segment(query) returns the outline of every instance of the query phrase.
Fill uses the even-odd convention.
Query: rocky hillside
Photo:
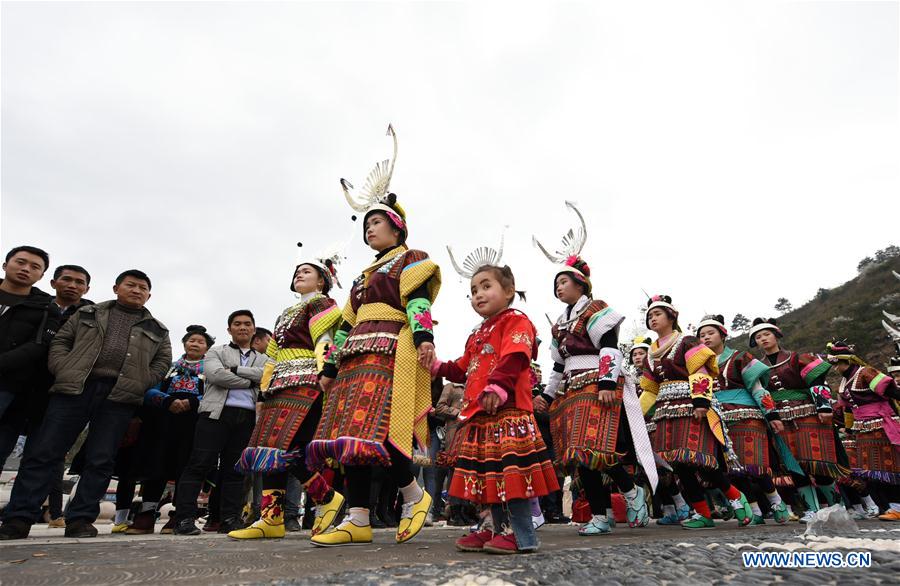
[[[845,338],[856,345],[861,356],[875,367],[882,369],[890,356],[894,353],[893,343],[881,325],[882,309],[894,314],[900,314],[900,280],[893,276],[892,271],[900,272],[900,258],[894,257],[886,260],[867,264],[855,278],[834,289],[821,289],[812,301],[779,317],[779,324],[785,332],[783,347],[794,350],[823,353],[825,345],[833,337]],[[746,335],[742,335],[730,343],[734,348],[746,347]]]

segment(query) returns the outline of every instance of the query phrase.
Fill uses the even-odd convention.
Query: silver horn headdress
[[[369,211],[373,206],[386,203],[388,198],[390,185],[398,153],[398,140],[392,125],[388,125],[387,136],[391,136],[393,140],[393,158],[377,163],[367,177],[364,185],[360,193],[356,195],[349,193],[355,187],[347,180],[341,177],[340,181],[346,200],[353,210],[361,213]]]
[[[576,214],[579,224],[575,227],[569,229],[562,239],[560,247],[554,254],[549,253],[534,235],[532,239],[534,245],[553,263],[563,265],[557,273],[554,279],[554,289],[556,279],[560,274],[567,273],[573,275],[575,279],[584,285],[586,295],[590,296],[592,287],[590,280],[590,268],[581,255],[587,239],[587,228],[583,215],[573,202],[567,200],[564,204]]]
[[[504,235],[501,233],[500,245],[499,249],[495,249],[485,246],[478,247],[464,258],[462,263],[462,267],[458,264],[449,245],[446,247],[453,267],[460,276],[464,278],[470,278],[482,267],[488,265],[498,266],[502,258],[504,247]]]

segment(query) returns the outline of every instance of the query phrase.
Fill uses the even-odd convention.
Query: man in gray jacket
[[[28,536],[31,525],[37,521],[51,484],[68,451],[87,424],[90,429],[85,444],[85,464],[77,490],[66,512],[66,537],[96,537],[97,531],[93,523],[99,513],[99,503],[106,491],[113,471],[117,451],[136,409],[143,401],[145,391],[159,382],[169,369],[172,357],[168,329],[143,306],[150,297],[151,280],[144,272],[133,269],[118,275],[113,289],[117,299],[79,308],[53,339],[49,348],[48,368],[55,378],[43,423],[33,437],[29,438],[0,531],[0,539],[21,539]]]
[[[204,362],[205,390],[199,408],[199,415],[190,459],[178,483],[176,494],[176,526],[173,532],[178,535],[198,535],[200,531],[195,522],[198,515],[197,499],[203,483],[219,462],[221,471],[221,524],[218,533],[227,533],[244,527],[240,515],[243,504],[243,476],[234,469],[243,450],[247,446],[255,425],[256,403],[264,368],[269,359],[266,355],[253,350],[250,344],[255,331],[255,320],[250,310],[237,310],[228,317],[228,331],[232,339],[230,343],[214,347],[207,352]]]

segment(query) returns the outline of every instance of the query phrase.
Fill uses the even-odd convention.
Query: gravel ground
[[[582,586],[586,584],[632,585],[675,584],[771,584],[779,582],[806,585],[840,584],[851,582],[855,585],[896,584],[900,571],[900,532],[877,529],[845,537],[850,540],[836,543],[832,540],[806,541],[799,534],[788,536],[780,529],[758,528],[753,533],[722,541],[715,531],[677,535],[681,539],[655,540],[637,544],[604,546],[600,540],[595,540],[597,547],[572,549],[527,555],[503,556],[471,555],[471,562],[458,561],[442,564],[389,566],[362,572],[348,572],[275,582],[280,585],[309,585],[332,584],[363,585],[393,584],[398,585],[427,584],[457,586],[478,585],[541,585]],[[785,550],[872,551],[872,567],[864,569],[744,569],[740,551],[755,550],[774,551]]]

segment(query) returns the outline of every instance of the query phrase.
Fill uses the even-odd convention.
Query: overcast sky
[[[585,255],[593,270],[594,293],[633,319],[645,299],[641,291],[670,293],[688,323],[708,312],[768,316],[777,297],[786,296],[796,305],[853,277],[858,260],[896,241],[900,186],[898,127],[898,6],[896,2],[714,2],[464,3],[2,3],[2,248],[29,243],[49,250],[52,264],[80,263],[93,273],[92,300],[110,299],[113,278],[132,266],[149,272],[154,284],[149,309],[170,328],[176,343],[188,323],[203,323],[224,342],[225,318],[233,308],[249,307],[267,328],[293,299],[288,287],[299,240],[311,251],[343,240],[348,243],[342,274],[346,286],[371,257],[339,187],[340,176],[361,186],[372,165],[392,153],[385,129],[392,122],[399,136],[399,156],[392,186],[408,213],[411,246],[428,251],[443,268],[444,284],[435,308],[439,357],[457,356],[477,317],[468,304],[466,286],[451,268],[445,245],[462,256],[477,245],[495,245],[507,224],[505,258],[530,296],[521,306],[548,338],[546,312],[555,317],[563,307],[551,297],[554,268],[530,243],[532,233],[553,247],[574,221],[563,200],[577,201],[590,226]],[[334,295],[343,305],[347,289]],[[49,275],[38,285],[49,291]]]

